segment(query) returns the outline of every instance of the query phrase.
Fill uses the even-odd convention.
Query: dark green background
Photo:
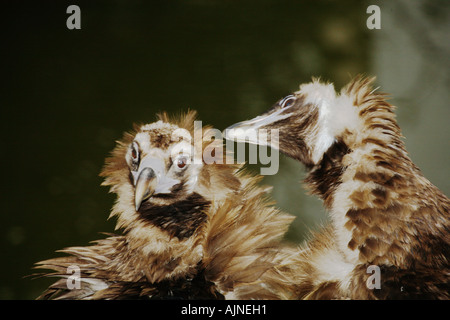
[[[1,23],[1,68],[3,83],[0,90],[2,171],[0,299],[34,299],[50,281],[25,279],[34,262],[55,256],[55,250],[74,245],[83,245],[102,236],[98,232],[113,232],[114,220],[106,221],[115,198],[101,184],[99,173],[106,157],[123,131],[130,130],[133,122],[153,122],[158,111],[179,112],[189,108],[198,110],[200,120],[221,130],[234,123],[254,116],[313,76],[333,81],[338,89],[359,72],[390,79],[389,72],[380,70],[377,55],[376,37],[390,32],[388,24],[380,30],[368,30],[366,9],[369,4],[383,4],[381,13],[402,12],[397,6],[392,8],[380,1],[338,1],[227,0],[167,1],[3,1]],[[302,166],[282,156],[279,174],[265,178],[264,183],[274,185],[274,196],[281,208],[298,216],[287,237],[290,241],[300,243],[310,229],[327,220],[319,200],[306,195],[299,182],[304,175]],[[436,147],[433,155],[422,145],[433,144],[435,137],[450,137],[447,125],[449,113],[446,106],[426,129],[419,132],[423,142],[407,141],[412,157],[430,179],[448,193],[448,145]],[[399,111],[399,125],[412,128],[422,121],[421,107],[433,114],[432,106],[407,104],[416,100],[412,96],[396,100],[394,94],[394,103],[402,104],[405,111]],[[437,28],[448,27],[448,7],[444,1],[423,1],[423,9]],[[66,9],[72,3],[81,7],[81,30],[68,30]],[[414,17],[407,22],[401,13],[397,18],[412,26],[407,36],[414,39],[422,37],[414,28]],[[418,83],[432,83],[434,70],[423,79],[418,78]],[[446,67],[444,56],[439,53],[434,64]],[[386,53],[388,60],[391,56],[407,55],[403,52]],[[383,86],[382,90],[394,93],[389,87]],[[407,71],[403,79],[409,80]],[[448,89],[448,77],[444,84]]]

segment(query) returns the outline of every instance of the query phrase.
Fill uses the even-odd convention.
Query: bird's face
[[[227,128],[225,134],[225,138],[241,142],[247,142],[253,144],[263,145],[268,144],[272,147],[292,157],[304,162],[309,162],[310,154],[310,147],[305,145],[306,132],[310,126],[312,126],[317,114],[314,109],[304,105],[304,98],[295,94],[291,94],[279,100],[268,110],[264,113],[250,120],[237,123]],[[267,132],[271,132],[268,141],[261,140],[262,135],[257,133],[260,130],[267,130]],[[278,142],[273,139],[275,131],[278,133]],[[251,131],[256,131],[253,135]],[[302,143],[302,147],[298,146]]]
[[[123,228],[136,235],[143,245],[155,243],[155,237],[162,241],[170,241],[174,238],[183,241],[198,233],[207,220],[211,203],[228,196],[228,192],[235,192],[240,186],[240,182],[234,175],[237,168],[224,164],[207,164],[202,160],[203,149],[207,144],[204,140],[197,144],[192,137],[198,136],[194,131],[194,121],[195,113],[190,112],[180,120],[171,120],[164,114],[159,117],[163,120],[140,126],[135,126],[135,133],[126,133],[107,160],[101,175],[106,178],[102,185],[110,186],[112,191],[118,196],[111,215],[118,217],[117,228]]]
[[[353,120],[355,113],[346,107],[340,109],[340,105],[347,105],[346,97],[336,97],[333,85],[314,82],[300,86],[300,90],[279,100],[266,112],[250,120],[237,123],[227,128],[225,132],[225,138],[232,140],[262,145],[268,144],[272,147],[277,149],[289,156],[302,162],[309,167],[319,163],[324,154],[345,128],[347,124]],[[266,135],[256,134],[249,134],[249,130],[257,131],[261,129],[270,130],[278,130],[278,141],[270,139],[269,144],[265,139]]]
[[[125,157],[130,173],[130,182],[134,189],[134,203],[136,212],[154,205],[169,205],[174,202],[182,200],[193,193],[202,164],[201,160],[194,162],[194,152],[190,133],[186,130],[171,124],[160,121],[153,124],[142,126],[129,146]]]

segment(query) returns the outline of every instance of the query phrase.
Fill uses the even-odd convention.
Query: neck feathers
[[[423,176],[407,155],[400,130],[393,111],[394,107],[387,103],[385,95],[375,92],[371,87],[372,79],[357,78],[341,91],[341,95],[335,99],[351,104],[340,110],[342,105],[337,104],[333,113],[344,110],[352,112],[356,120],[353,124],[340,127],[331,145],[317,164],[311,168],[310,173],[306,181],[310,188],[324,200],[324,204],[330,211],[337,233],[340,246],[354,262],[382,263],[400,266],[409,265],[413,259],[407,252],[413,252],[412,248],[421,246],[418,234],[448,249],[449,245],[444,236],[449,227],[448,211],[450,207],[450,201]]]

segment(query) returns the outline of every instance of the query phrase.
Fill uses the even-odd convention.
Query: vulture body
[[[255,134],[246,134],[246,130],[279,129],[279,142],[271,141],[271,146],[304,164],[308,172],[305,183],[311,192],[321,198],[331,218],[331,224],[313,235],[312,240],[304,245],[298,256],[297,298],[317,299],[450,299],[450,201],[439,189],[426,179],[407,154],[399,127],[395,119],[394,108],[386,100],[386,96],[372,88],[373,79],[357,77],[337,94],[332,84],[321,83],[317,80],[300,86],[300,90],[280,100],[265,113],[251,120],[241,122],[227,128],[226,138],[257,144],[266,144]],[[378,272],[380,284],[376,286],[374,272]]]
[[[286,299],[292,298],[292,282],[289,278],[291,259],[295,251],[279,243],[293,218],[273,207],[268,195],[268,189],[258,186],[259,178],[245,172],[237,165],[205,163],[201,156],[203,150],[211,141],[200,142],[200,159],[193,149],[194,124],[195,112],[190,112],[178,119],[171,119],[165,114],[159,115],[159,121],[150,124],[135,126],[135,132],[125,134],[108,159],[101,174],[105,179],[103,185],[110,187],[118,197],[110,215],[117,218],[117,228],[123,231],[117,235],[112,234],[85,247],[72,247],[60,251],[67,255],[37,263],[37,268],[54,270],[41,276],[60,278],[38,298],[45,299]],[[75,279],[72,270],[79,270],[79,275]],[[77,280],[80,287],[75,286]]]

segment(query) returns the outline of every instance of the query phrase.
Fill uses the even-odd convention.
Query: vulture
[[[226,129],[225,137],[236,141],[268,145],[303,163],[307,171],[305,182],[309,192],[321,198],[330,218],[330,224],[312,234],[310,241],[302,245],[297,257],[296,297],[300,299],[450,299],[450,199],[426,178],[408,156],[400,129],[396,121],[393,106],[387,102],[387,96],[373,88],[374,78],[357,76],[337,94],[332,84],[315,79],[310,83],[302,84],[298,90],[275,103],[268,111],[250,120],[237,123]],[[260,135],[250,133],[261,129],[278,133],[280,139],[268,142]]]
[[[214,142],[202,139],[196,148],[193,140],[195,112],[190,111],[179,117],[170,117],[165,113],[158,115],[158,121],[149,124],[135,125],[133,132],[125,133],[106,162],[100,175],[105,178],[103,184],[118,196],[109,216],[117,218],[116,234],[109,234],[87,246],[70,247],[62,250],[63,256],[39,262],[35,268],[49,270],[35,276],[42,277],[56,277],[56,281],[43,292],[39,299],[292,299],[294,281],[289,276],[294,273],[292,267],[296,250],[282,243],[282,238],[294,217],[277,210],[268,194],[269,188],[258,185],[261,177],[246,172],[241,165],[211,162],[205,163],[201,153]],[[224,158],[230,155],[224,152],[219,156]]]

